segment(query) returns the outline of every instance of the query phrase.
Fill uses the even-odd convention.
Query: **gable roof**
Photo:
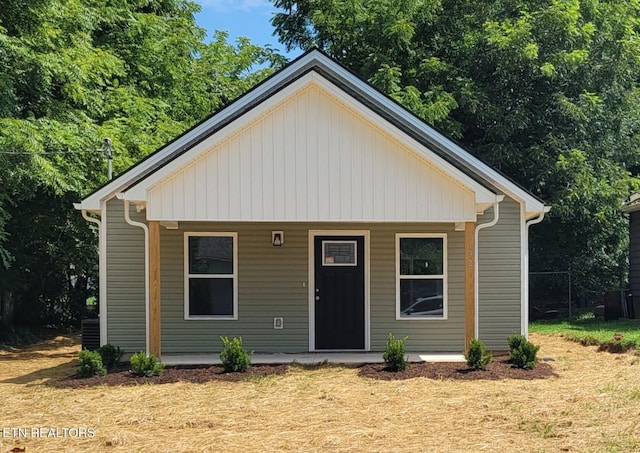
[[[287,87],[311,72],[317,73],[355,101],[392,125],[408,137],[420,144],[452,169],[494,193],[503,193],[524,204],[526,217],[531,218],[546,210],[543,202],[465,150],[459,145],[427,124],[396,102],[383,94],[319,50],[314,49],[299,57],[229,105],[184,133],[108,183],[99,188],[75,206],[79,210],[99,211],[103,202],[135,186],[170,164],[185,153],[232,123]]]

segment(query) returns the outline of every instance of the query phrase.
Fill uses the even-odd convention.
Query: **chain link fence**
[[[560,317],[570,317],[572,314],[571,273],[568,271],[559,271],[555,272],[529,272],[529,320],[546,319]]]

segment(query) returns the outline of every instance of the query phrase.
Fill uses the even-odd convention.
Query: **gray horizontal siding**
[[[271,230],[280,229],[282,225],[266,226],[259,224],[213,224],[180,222],[180,230],[161,230],[161,251],[162,353],[189,353],[218,351],[220,347],[220,336],[242,336],[246,347],[257,352],[285,351],[294,352],[308,351],[308,289],[302,285],[307,283],[307,246],[306,231],[295,229],[285,229],[285,245],[281,247],[271,247]],[[238,320],[184,320],[184,261],[183,248],[185,231],[196,232],[223,231],[238,231]],[[273,330],[273,317],[284,317],[284,330]]]
[[[242,336],[246,347],[257,352],[300,352],[309,350],[308,299],[308,229],[325,230],[337,229],[335,224],[277,223],[196,223],[181,222],[179,230],[161,230],[161,254],[162,346],[163,353],[183,353],[216,352],[220,349],[220,336]],[[464,305],[463,232],[453,232],[453,225],[387,224],[341,224],[338,229],[371,230],[371,350],[382,351],[389,331],[400,337],[408,336],[407,349],[418,351],[460,351],[464,345]],[[233,231],[238,233],[238,293],[239,301],[238,320],[184,320],[184,259],[183,255],[184,233],[188,231]],[[449,320],[395,321],[395,236],[395,232],[448,232],[449,259]],[[271,230],[284,230],[285,242],[284,247],[271,247]],[[273,316],[284,317],[284,330],[273,330]]]
[[[455,232],[452,224],[429,225],[419,224],[382,224],[371,227],[371,350],[376,351],[384,350],[388,334],[392,333],[397,337],[408,337],[407,346],[408,351],[451,351],[460,352],[464,347],[464,232]],[[396,320],[396,302],[395,233],[447,233],[448,255],[448,320]]]
[[[499,220],[495,226],[482,229],[479,234],[478,243],[478,258],[479,273],[478,277],[479,299],[479,338],[491,349],[507,349],[506,337],[514,332],[521,333],[521,219],[520,204],[506,197],[500,205]],[[493,220],[493,209],[489,211],[479,218],[479,223],[485,223]]]
[[[106,224],[107,244],[106,262],[107,266],[107,342],[119,346],[129,353],[145,350],[145,262],[144,233],[142,229],[127,224],[124,218],[124,202],[113,198],[107,204],[107,220]],[[139,214],[132,207],[131,214],[133,220],[143,221],[143,216]]]

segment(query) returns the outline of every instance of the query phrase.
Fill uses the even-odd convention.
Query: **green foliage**
[[[83,350],[79,352],[79,365],[78,374],[80,377],[103,376],[107,374],[107,370],[104,365],[100,354],[97,351]]]
[[[528,0],[515,3],[493,0],[452,0],[428,2],[411,2],[392,0],[356,0],[345,2],[306,0],[271,0],[281,11],[271,19],[278,37],[289,48],[318,46],[419,116],[461,141],[473,154],[496,167],[553,207],[543,223],[530,230],[531,271],[571,270],[575,298],[597,298],[602,290],[619,287],[621,277],[626,273],[627,222],[620,210],[620,202],[637,188],[640,171],[640,43],[640,3],[630,0],[611,2],[543,2]]]
[[[482,341],[478,339],[472,339],[469,343],[469,347],[467,352],[465,354],[466,361],[468,367],[474,370],[485,370],[487,365],[491,362],[493,358],[491,353],[486,351],[486,347]]]
[[[164,364],[158,361],[158,359],[153,355],[147,355],[143,350],[132,355],[130,360],[131,370],[135,375],[149,377],[161,374],[164,368]]]
[[[220,337],[223,347],[220,356],[221,361],[224,368],[225,372],[246,372],[251,365],[250,355],[243,346],[242,337],[235,337],[231,340],[226,337]]]
[[[383,359],[386,365],[386,369],[393,372],[397,372],[405,370],[408,364],[405,354],[405,345],[407,338],[399,339],[395,338],[392,333],[389,333],[385,350],[383,354]]]
[[[94,226],[87,223],[72,205],[107,180],[106,161],[102,148],[103,139],[112,138],[116,175],[207,116],[273,72],[285,60],[271,49],[257,46],[244,39],[229,44],[226,33],[218,32],[209,43],[204,43],[205,31],[196,25],[194,14],[200,7],[191,0],[93,2],[81,0],[5,0],[0,10],[0,187],[5,188],[0,194],[0,314],[10,310],[11,318],[3,320],[6,324],[35,326],[48,325],[77,325],[86,312],[86,298],[97,293],[97,235]]]
[[[110,344],[106,344],[102,346],[96,351],[100,354],[103,363],[107,369],[111,369],[119,364],[124,352],[120,347],[114,346]]]
[[[533,344],[527,340],[524,336],[516,334],[512,334],[507,339],[510,351],[509,358],[510,356],[510,361],[515,367],[526,369],[533,369],[538,362],[537,353],[540,347]]]

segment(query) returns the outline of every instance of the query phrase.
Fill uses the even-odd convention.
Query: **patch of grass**
[[[547,320],[543,320],[532,322],[529,327],[529,332],[550,335],[564,334],[567,340],[578,342],[584,345],[602,345],[610,342],[615,335],[619,334],[623,335],[625,344],[632,345],[640,344],[640,320],[630,319],[611,321],[606,321],[587,314],[583,314],[569,319]]]
[[[520,421],[519,428],[524,431],[528,431],[537,434],[543,438],[546,439],[558,437],[558,434],[555,432],[553,424],[537,421]]]

